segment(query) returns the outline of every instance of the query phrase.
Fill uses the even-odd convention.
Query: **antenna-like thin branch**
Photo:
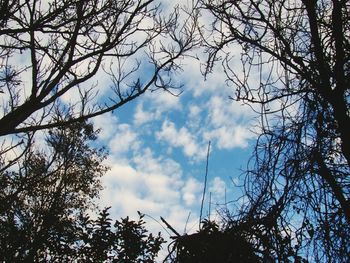
[[[208,146],[206,162],[206,170],[205,175],[204,186],[202,198],[201,205],[200,213],[199,224],[199,229],[201,224],[202,218],[203,207],[204,203],[206,190],[207,184],[208,168],[209,163],[209,159],[210,149],[211,141],[209,141]]]

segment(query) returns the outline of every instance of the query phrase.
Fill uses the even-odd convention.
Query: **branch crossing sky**
[[[99,202],[101,206],[110,207],[113,218],[129,216],[137,218],[137,211],[147,214],[147,228],[154,232],[162,231],[164,237],[168,239],[164,226],[160,224],[160,216],[164,218],[180,233],[190,233],[198,230],[205,175],[207,150],[209,141],[211,142],[207,188],[202,217],[207,218],[210,212],[211,219],[218,218],[218,211],[225,208],[224,204],[236,199],[242,195],[242,190],[237,186],[242,184],[242,173],[252,152],[256,137],[253,131],[257,116],[249,107],[228,98],[234,95],[234,88],[227,85],[225,74],[220,66],[215,67],[212,73],[205,80],[201,72],[201,67],[204,60],[203,50],[197,49],[193,57],[182,60],[182,70],[172,79],[182,87],[180,96],[175,96],[162,90],[150,91],[115,111],[93,119],[96,128],[101,128],[99,143],[107,147],[109,154],[107,162],[111,169],[103,178],[104,189],[101,193]],[[232,63],[241,69],[240,55],[242,50],[238,47],[229,51],[237,60]],[[185,1],[173,2],[162,1],[162,5],[167,13],[175,3],[183,5]],[[108,84],[102,77],[98,77],[99,85]],[[239,201],[230,203],[230,207],[239,207]],[[147,76],[147,66],[139,77]],[[203,23],[208,22],[206,17],[202,16]]]
[[[128,216],[137,217],[137,210],[149,216],[148,229],[153,230],[162,229],[157,221],[162,216],[179,232],[192,232],[197,230],[205,176],[207,149],[210,140],[211,146],[207,189],[203,212],[203,218],[209,215],[214,216],[221,206],[215,206],[235,199],[242,194],[236,185],[241,185],[240,176],[252,151],[255,135],[252,131],[257,120],[251,108],[228,98],[234,94],[234,88],[227,85],[225,74],[220,66],[215,67],[205,81],[201,73],[201,67],[204,60],[203,50],[197,49],[181,62],[182,70],[172,77],[175,83],[182,86],[179,97],[162,90],[149,91],[113,112],[94,118],[95,128],[101,128],[98,144],[107,148],[110,154],[106,162],[112,169],[102,178],[104,187],[99,201],[101,208],[110,206],[113,219]],[[131,64],[126,58],[124,66],[133,72],[131,81],[147,79],[152,73],[144,53],[140,52],[139,57],[130,58]],[[85,83],[83,88],[97,87],[98,93],[95,100],[103,101],[108,100],[111,84],[110,77],[105,74],[104,70],[100,70],[95,77]],[[72,89],[60,98],[60,104],[75,105],[81,98],[77,89]],[[189,2],[184,0],[172,1],[161,1],[161,6],[165,13],[171,13],[175,4],[182,6]],[[12,58],[19,65],[31,65],[29,53],[20,53]],[[237,47],[229,51],[233,59],[233,68],[241,68],[240,57],[241,49]],[[30,83],[25,87],[30,88],[31,78],[31,70],[23,71],[23,83]],[[107,57],[104,61],[105,65],[117,65],[110,62]],[[88,62],[79,66],[83,70],[89,67]],[[202,15],[201,24],[210,21]],[[139,61],[146,61],[145,65],[137,65]],[[145,28],[152,21],[145,21]],[[135,34],[135,41],[142,36]],[[43,8],[48,2],[42,1]],[[23,97],[26,93],[24,88]]]
[[[199,211],[203,192],[208,142],[211,141],[211,146],[207,189],[203,212],[204,217],[208,215],[210,202],[211,215],[215,216],[216,210],[223,207],[215,205],[233,200],[242,194],[235,184],[240,185],[240,176],[251,154],[255,136],[252,130],[255,116],[249,107],[228,99],[234,90],[226,85],[224,74],[219,67],[205,82],[200,72],[198,60],[187,59],[184,64],[183,72],[177,76],[176,80],[183,85],[183,93],[177,97],[163,91],[149,92],[114,112],[94,119],[96,128],[101,128],[100,139],[101,144],[106,145],[110,153],[107,162],[111,169],[103,179],[104,188],[100,201],[103,206],[112,206],[111,210],[113,217],[136,216],[138,210],[158,220],[161,215],[178,231],[190,232],[198,230]],[[161,226],[152,218],[148,222],[150,229],[159,230]]]

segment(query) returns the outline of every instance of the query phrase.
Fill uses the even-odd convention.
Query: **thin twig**
[[[203,207],[204,203],[206,190],[207,184],[208,169],[209,161],[209,157],[211,141],[209,141],[208,146],[207,154],[206,165],[206,169],[204,185],[203,193],[202,198],[200,213],[199,224],[199,229],[200,229],[202,218]]]
[[[211,200],[212,192],[210,192],[209,195],[209,199],[208,210],[209,208],[208,215],[208,221],[210,221],[211,209]]]
[[[191,215],[191,212],[189,212],[186,222],[184,230],[184,232],[185,234],[187,230],[187,226]]]
[[[175,237],[179,237],[181,236],[168,222],[162,217],[160,217],[161,221],[177,236]],[[171,238],[173,238],[172,236]]]

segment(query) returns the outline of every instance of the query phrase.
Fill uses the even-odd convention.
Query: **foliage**
[[[181,69],[180,60],[199,43],[195,31],[196,17],[177,7],[164,16],[161,6],[153,0],[76,0],[62,1],[18,0],[13,1],[0,1],[0,135],[2,140],[0,150],[0,261],[11,262],[25,261],[30,262],[38,261],[69,262],[76,260],[97,262],[107,260],[113,255],[120,258],[116,260],[152,262],[159,251],[162,241],[160,236],[147,235],[141,215],[139,221],[133,221],[128,218],[116,221],[115,230],[111,226],[107,210],[102,211],[97,221],[91,220],[87,214],[89,210],[95,211],[94,201],[101,188],[99,179],[108,169],[102,164],[106,151],[91,146],[97,134],[87,119],[115,110],[149,90],[161,89],[172,93],[179,85],[172,83],[172,74]],[[179,19],[183,12],[189,17],[183,25]],[[44,141],[40,137],[41,133],[46,135]],[[146,69],[149,74],[142,74]],[[99,82],[105,79],[110,81]]]
[[[349,14],[350,7],[348,1],[264,1],[248,0],[232,1],[218,0],[214,1],[200,0],[201,7],[213,15],[212,38],[208,37],[204,39],[208,58],[204,74],[209,74],[217,61],[221,60],[227,79],[235,88],[235,95],[231,98],[246,103],[260,114],[260,131],[253,156],[248,166],[245,180],[246,202],[241,214],[258,221],[264,218],[272,218],[271,229],[279,232],[290,241],[296,251],[317,262],[349,262],[350,190],[350,136],[349,115],[350,103],[350,24]],[[230,47],[240,51],[241,69],[237,68],[237,62],[230,51]],[[275,251],[279,253],[280,241],[276,235],[271,244]],[[275,260],[282,262],[282,254],[276,254]]]
[[[79,222],[79,216],[87,211],[92,205],[92,199],[96,197],[101,186],[99,178],[105,173],[106,168],[101,162],[106,157],[103,149],[98,150],[90,147],[87,142],[96,139],[96,133],[90,124],[79,122],[64,128],[59,128],[49,131],[46,138],[47,149],[39,151],[32,142],[23,156],[16,164],[19,168],[12,167],[2,170],[0,180],[1,192],[0,196],[1,202],[0,216],[1,224],[1,239],[0,244],[3,258],[4,256],[7,262],[11,262],[15,259],[32,261],[37,257],[43,257],[48,250],[53,254],[59,254],[70,250],[68,244],[74,240]]]
[[[147,231],[144,227],[145,222],[143,220],[144,215],[139,212],[139,221],[133,221],[126,217],[120,221],[116,221],[114,225],[116,229],[117,247],[118,255],[118,259],[122,262],[147,262],[149,263],[154,262],[155,258],[161,247],[161,245],[164,241],[159,232],[157,236],[153,236],[152,234],[147,235]]]
[[[154,262],[161,248],[161,246],[164,241],[160,234],[154,236],[145,229],[145,223],[143,220],[144,215],[140,213],[138,221],[131,220],[127,217],[120,220],[116,220],[113,226],[112,226],[108,211],[109,207],[101,211],[97,221],[89,220],[86,228],[86,232],[79,249],[79,259],[85,262],[150,262],[148,263]]]
[[[292,239],[274,226],[271,226],[271,218],[267,217],[263,218],[251,218],[240,215],[240,217],[234,217],[226,216],[220,226],[215,221],[203,220],[201,229],[196,233],[188,235],[177,235],[173,237],[174,241],[169,245],[169,254],[164,262],[196,262],[207,263],[216,262],[229,263],[240,262],[244,263],[249,262],[253,263],[266,262],[282,262],[286,263],[291,262],[305,263],[308,262],[302,254],[294,244]]]
[[[110,260],[121,262],[153,262],[164,241],[160,235],[155,237],[151,234],[147,235],[142,214],[137,222],[127,218],[115,222],[114,230],[109,216],[108,209],[102,211],[97,220],[92,220],[89,215],[97,208],[93,203],[101,188],[100,177],[106,172],[107,168],[102,162],[106,155],[104,149],[95,149],[89,144],[96,139],[97,133],[89,123],[83,122],[76,122],[68,126],[56,128],[48,131],[46,139],[46,149],[39,151],[33,142],[22,158],[17,160],[18,170],[14,169],[14,165],[6,169],[1,169],[0,188],[0,261],[9,262],[17,262],[21,261],[32,262],[71,262],[75,261],[92,262],[102,262]]]
[[[265,258],[258,256],[253,244],[253,242],[249,233],[249,229],[243,229],[241,224],[224,228],[220,228],[214,221],[204,220],[201,229],[196,233],[188,235],[176,236],[174,239],[173,244],[170,245],[171,249],[167,258],[168,262],[175,262],[184,263],[189,262],[197,263],[223,262],[221,263],[245,262],[249,263],[268,262]]]

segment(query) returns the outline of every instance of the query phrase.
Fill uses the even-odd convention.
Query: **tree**
[[[97,220],[87,220],[87,230],[85,236],[81,239],[82,243],[79,250],[79,259],[85,262],[147,262],[154,263],[164,241],[160,234],[154,236],[145,229],[145,223],[143,220],[144,215],[140,213],[138,221],[131,220],[127,217],[120,220],[116,220],[113,226],[112,226],[108,211],[109,207],[101,211]]]
[[[179,60],[198,43],[194,32],[196,21],[187,19],[185,24],[180,24],[179,17],[180,11],[177,7],[168,18],[162,15],[160,6],[153,0],[125,0],[121,1],[103,0],[46,1],[32,0],[18,1],[1,1],[0,8],[0,90],[1,94],[0,136],[62,126],[72,122],[81,121],[114,110],[141,95],[147,90],[163,89],[170,92],[175,86],[171,81],[171,73],[180,69]],[[69,113],[72,118],[58,121],[55,117],[57,111],[63,113]],[[99,83],[95,75],[110,77],[112,83]],[[98,92],[109,95],[101,101],[97,99]],[[76,97],[70,101],[67,96]],[[163,41],[166,35],[168,41]]]
[[[213,262],[230,263],[234,262],[238,263],[243,262],[250,263],[269,262],[257,255],[257,250],[255,250],[248,228],[242,228],[243,224],[238,224],[234,226],[220,228],[216,222],[208,220],[203,220],[201,229],[197,233],[180,235],[175,231],[176,236],[173,237],[174,241],[169,246],[170,250],[165,262],[194,263],[209,263]],[[170,229],[174,231],[171,226]]]
[[[104,151],[95,149],[88,143],[96,139],[96,133],[87,119],[115,110],[149,90],[161,89],[171,93],[179,86],[172,82],[172,74],[181,69],[180,60],[199,43],[195,32],[196,16],[189,11],[177,7],[165,17],[160,5],[153,0],[87,0],[59,1],[17,0],[0,2],[0,135],[3,140],[0,147],[0,210],[1,232],[0,237],[1,259],[10,262],[21,260],[30,262],[49,259],[58,262],[85,259],[80,252],[84,251],[97,260],[102,260],[114,250],[119,237],[127,243],[130,236],[119,236],[110,229],[110,220],[106,209],[100,216],[100,221],[91,221],[86,212],[93,207],[93,201],[100,189],[100,178],[107,168],[101,163],[105,156]],[[127,218],[117,225],[117,229],[125,227],[134,232],[132,237],[141,247],[136,254],[126,253],[125,257],[152,260],[158,253],[162,240],[160,236],[145,238],[146,231],[141,217],[137,223]],[[179,18],[183,11],[189,17],[182,25]],[[46,138],[43,144],[37,135],[40,129]],[[103,242],[114,245],[105,247],[99,247]],[[99,239],[101,243],[90,244]]]
[[[101,187],[99,178],[104,174],[107,168],[101,163],[105,156],[103,149],[95,149],[88,146],[89,141],[96,139],[96,134],[91,124],[78,122],[65,127],[48,131],[46,142],[48,146],[46,150],[39,150],[32,144],[22,158],[17,161],[18,169],[2,169],[0,180],[1,191],[0,198],[1,207],[0,211],[1,229],[0,239],[1,259],[7,262],[14,262],[20,260],[31,262],[36,261],[40,258],[45,258],[45,254],[53,255],[61,253],[65,255],[72,253],[70,246],[72,242],[76,241],[80,219],[92,206],[92,201],[96,197]]]
[[[94,149],[90,143],[96,139],[97,133],[91,124],[84,122],[76,122],[67,126],[49,130],[46,137],[47,149],[39,151],[35,143],[31,145],[25,155],[15,163],[19,168],[2,170],[0,178],[0,262],[103,262],[107,260],[117,260],[117,262],[154,262],[163,242],[163,238],[159,235],[154,236],[145,229],[142,213],[137,222],[126,218],[115,222],[113,227],[107,208],[101,211],[97,220],[92,220],[88,213],[94,213],[96,209],[95,200],[101,188],[100,178],[108,168],[101,163],[106,156],[104,149]]]
[[[160,232],[155,237],[151,234],[147,235],[147,231],[144,226],[145,223],[143,219],[145,215],[138,212],[139,216],[139,220],[137,221],[131,220],[127,217],[119,221],[117,220],[114,225],[115,229],[116,241],[115,248],[117,256],[118,257],[114,257],[121,262],[134,262],[141,263],[145,262],[150,263],[154,262],[157,255],[160,250],[162,244],[165,243],[162,237]]]
[[[208,57],[204,73],[208,75],[217,62],[221,61],[229,83],[235,86],[235,95],[231,98],[249,105],[260,114],[260,133],[246,174],[245,187],[248,200],[244,213],[255,220],[265,218],[269,219],[271,228],[283,232],[291,241],[296,250],[318,262],[349,262],[350,194],[350,121],[350,23],[349,17],[350,6],[348,1],[335,0],[303,1],[264,1],[248,0],[232,1],[218,0],[214,1],[200,0],[201,8],[213,15],[212,38],[206,37],[204,41]],[[232,48],[240,50],[241,69],[237,69],[237,56],[232,55]],[[274,245],[277,252],[278,243],[277,239]]]

